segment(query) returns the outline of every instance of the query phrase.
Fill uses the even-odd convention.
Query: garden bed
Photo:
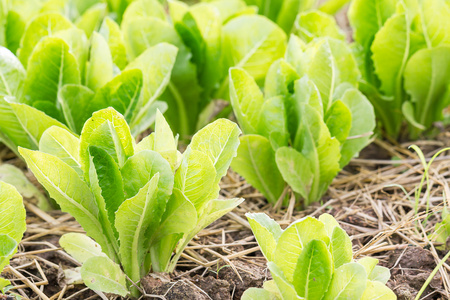
[[[432,185],[429,195],[431,213],[429,219],[422,225],[425,216],[426,198],[420,197],[419,215],[414,213],[413,191],[419,184],[423,174],[423,167],[417,156],[406,147],[410,144],[394,145],[377,140],[336,177],[324,199],[302,211],[293,208],[294,201],[287,207],[271,208],[260,194],[235,173],[230,170],[221,182],[222,194],[225,198],[242,197],[246,199],[240,206],[205,229],[190,243],[179,262],[174,274],[150,274],[142,280],[142,288],[145,292],[144,298],[177,299],[239,299],[246,288],[262,286],[263,282],[271,278],[265,262],[245,217],[245,212],[265,212],[285,227],[293,221],[308,215],[317,217],[326,212],[332,214],[351,237],[356,259],[369,255],[380,260],[381,265],[388,267],[392,275],[388,285],[397,295],[399,299],[413,299],[443,255],[428,238],[440,216],[444,199],[450,199],[450,188],[448,184],[450,156],[444,153],[435,161],[430,171],[430,181]],[[26,299],[98,299],[102,298],[82,285],[68,283],[62,269],[78,266],[76,262],[59,247],[58,240],[63,233],[84,231],[69,214],[58,211],[44,212],[37,207],[36,199],[24,199],[27,210],[27,231],[17,253],[4,273],[15,287],[15,291]],[[422,299],[447,299],[449,290],[448,265],[444,264],[422,295]],[[448,133],[440,135],[435,141],[419,141],[415,143],[423,149],[426,157],[430,157],[439,150],[450,145]],[[1,151],[2,161],[25,169],[25,165],[4,147]],[[36,184],[30,172],[26,175]],[[389,157],[395,157],[400,160],[393,160]],[[404,188],[408,196],[400,187]]]

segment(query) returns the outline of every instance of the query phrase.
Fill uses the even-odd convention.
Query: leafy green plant
[[[26,229],[26,224],[25,220],[26,214],[23,202],[22,197],[13,186],[0,181],[0,205],[1,209],[0,224],[0,274],[4,267],[9,264],[9,261],[17,250],[17,247],[21,240]],[[5,287],[6,287],[11,283],[7,280],[0,277],[0,292],[3,292]]]
[[[306,205],[320,199],[337,173],[363,148],[368,144],[375,125],[375,118],[372,106],[365,96],[358,91],[357,85],[360,75],[354,57],[344,41],[330,38],[318,38],[306,45],[297,36],[291,36],[285,58],[274,62],[268,71],[263,94],[251,76],[243,70],[235,68],[230,70],[230,92],[232,105],[237,119],[245,135],[242,135],[237,157],[232,164],[232,168],[241,175],[267,198],[269,202],[274,203],[284,194],[286,183],[304,200]]]
[[[348,16],[354,31],[355,48],[363,76],[361,90],[366,94],[373,104],[381,127],[385,130],[386,134],[394,138],[399,137],[404,119],[409,123],[409,134],[411,138],[417,138],[419,134],[431,127],[433,123],[443,119],[442,111],[449,103],[450,37],[447,33],[450,27],[450,7],[447,1],[441,0],[409,1],[381,0],[354,0],[351,5]]]
[[[0,47],[0,71],[3,79],[0,83],[0,139],[14,151],[20,146],[37,150],[41,136],[46,129],[53,126],[69,129],[76,134],[80,133],[83,125],[93,112],[110,106],[121,112],[130,124],[132,132],[135,136],[145,130],[154,122],[156,109],[166,110],[167,105],[157,100],[165,88],[177,55],[177,50],[173,45],[159,44],[149,48],[129,63],[121,59],[124,48],[118,25],[111,19],[106,18],[100,27],[100,33],[93,32],[89,41],[85,32],[78,28],[62,15],[55,13],[40,14],[30,22],[24,33],[18,53],[18,58],[6,48]]]
[[[263,16],[255,15],[255,9],[247,6],[243,0],[216,0],[189,6],[179,1],[170,1],[167,15],[163,6],[157,0],[138,0],[132,2],[125,11],[121,25],[128,58],[133,59],[152,45],[163,42],[175,45],[179,50],[177,58],[168,87],[160,98],[168,103],[169,109],[165,115],[172,128],[184,139],[209,122],[209,119],[215,108],[213,100],[220,99],[228,100],[228,68],[236,66],[246,69],[261,86],[264,82],[265,74],[273,61],[282,57],[286,46],[286,35],[281,28]]]
[[[233,122],[223,119],[218,120],[199,131],[183,154],[177,151],[177,140],[160,112],[156,116],[155,131],[136,145],[124,117],[112,108],[97,111],[85,124],[79,139],[67,130],[54,126],[45,131],[39,143],[39,151],[18,148],[36,177],[60,206],[62,210],[71,213],[94,241],[83,235],[73,234],[63,237],[60,244],[82,264],[81,275],[87,286],[95,290],[124,295],[131,289],[133,295],[137,296],[138,292],[134,285],[151,270],[158,272],[172,271],[186,245],[199,231],[237,206],[244,199],[219,200],[219,181],[225,175],[238,146],[240,130]],[[130,280],[126,280],[125,273]]]
[[[264,15],[278,24],[285,32],[290,33],[298,14],[308,11],[319,6],[319,1],[315,0],[245,0],[246,4],[258,6],[258,13]],[[320,5],[320,10],[326,13],[333,14],[342,8],[350,0],[329,0]]]
[[[396,299],[395,294],[385,285],[390,277],[390,270],[384,267],[377,266],[378,260],[370,257],[365,257],[356,261],[353,260],[352,245],[350,238],[330,214],[322,214],[318,219],[311,217],[305,217],[293,223],[284,230],[280,229],[280,225],[263,213],[247,213],[246,215],[263,254],[268,261],[268,267],[274,279],[264,283],[264,289],[250,288],[244,294],[242,300],[257,299],[261,300],[270,299],[306,299],[310,300],[317,299],[359,299],[363,300],[376,299]]]

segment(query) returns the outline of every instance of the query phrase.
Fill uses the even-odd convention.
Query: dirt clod
[[[266,271],[266,268],[262,267],[239,260],[233,261],[233,263],[240,274],[242,281],[231,267],[225,267],[220,270],[218,275],[220,279],[225,280],[230,283],[230,291],[233,295],[233,299],[240,299],[245,290],[250,287],[262,287],[265,280],[267,280],[268,271]]]
[[[167,299],[188,300],[207,300],[208,298],[205,294],[201,292],[198,288],[184,280],[173,282],[168,281],[168,277],[160,276],[162,274],[156,274],[159,276],[155,276],[155,274],[151,274],[141,279],[141,286],[145,291],[147,295],[156,295],[163,296]]]
[[[430,251],[417,247],[411,246],[403,250],[396,250],[389,254],[388,266],[391,270],[391,281],[387,283],[389,287],[392,288],[397,295],[399,300],[407,300],[414,299],[417,294],[435,267],[436,263],[433,256]],[[441,277],[438,272],[422,295],[426,295],[432,291],[438,289],[442,289],[443,285]]]

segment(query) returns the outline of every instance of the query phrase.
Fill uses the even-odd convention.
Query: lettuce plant
[[[274,62],[268,71],[263,93],[249,74],[244,70],[235,68],[230,70],[230,92],[233,109],[244,134],[241,139],[237,157],[232,164],[232,168],[263,194],[271,203],[275,203],[283,193],[286,183],[304,200],[306,205],[320,199],[337,173],[363,148],[369,143],[370,136],[375,126],[375,118],[372,106],[365,96],[357,90],[357,85],[360,75],[351,51],[344,41],[331,38],[318,38],[306,45],[297,36],[292,36],[284,59]]]
[[[246,4],[258,6],[258,13],[264,15],[278,24],[286,33],[290,33],[298,14],[306,12],[314,8],[319,6],[319,1],[315,0],[245,0]],[[334,14],[344,6],[350,0],[328,0],[326,1],[321,1],[320,10],[325,13]]]
[[[369,98],[374,106],[381,126],[390,137],[395,138],[399,136],[404,119],[409,123],[409,133],[411,138],[417,138],[420,133],[432,126],[433,122],[443,120],[443,109],[449,104],[450,64],[450,37],[447,33],[450,28],[450,6],[446,0],[407,1],[383,0],[354,0],[351,5],[348,16],[354,31],[355,49],[360,60],[360,65],[363,75],[363,83],[360,88]]]
[[[317,0],[245,0],[247,4],[254,5],[258,7],[258,13],[267,17],[277,23],[285,32],[290,33],[291,30],[297,15],[299,12],[306,11],[312,8],[317,4]]]
[[[376,299],[396,299],[395,294],[385,285],[390,277],[390,270],[384,267],[377,266],[378,260],[370,257],[365,257],[356,261],[353,260],[352,245],[350,238],[331,215],[323,214],[318,219],[311,217],[306,217],[293,223],[284,230],[272,219],[262,213],[247,213],[247,217],[260,248],[268,262],[268,267],[272,275],[273,280],[265,282],[263,289],[251,288],[244,293],[242,300],[258,299],[263,300],[268,299],[272,300],[279,299],[285,300],[298,299],[318,300],[341,299],[363,300]]]
[[[163,6],[156,0],[138,0],[132,2],[125,11],[121,25],[128,58],[132,60],[143,52],[150,46],[163,42],[173,44],[179,49],[177,58],[168,87],[160,98],[168,103],[169,109],[165,115],[173,130],[179,133],[183,139],[194,133],[200,127],[207,123],[215,108],[213,100],[218,99],[228,100],[228,68],[238,66],[248,71],[261,86],[264,82],[265,74],[273,61],[282,57],[286,46],[286,35],[281,28],[265,17],[255,14],[255,9],[246,5],[243,0],[216,0],[189,6],[181,1],[170,1],[167,14]]]
[[[82,263],[81,275],[86,285],[92,289],[124,295],[131,289],[134,296],[138,294],[131,282],[136,283],[151,270],[158,272],[169,272],[173,270],[184,248],[199,231],[237,206],[243,199],[219,200],[219,181],[225,175],[238,146],[240,129],[230,120],[220,119],[200,130],[192,139],[191,143],[183,154],[177,151],[177,140],[160,112],[156,116],[155,131],[136,145],[124,117],[111,107],[97,112],[86,122],[79,138],[65,129],[53,126],[44,132],[39,144],[39,151],[18,148],[21,154],[36,177],[60,206],[62,210],[71,214],[95,242],[83,235],[73,234],[62,238],[61,245]],[[125,273],[131,281],[125,281]]]
[[[17,250],[17,247],[21,240],[26,229],[26,224],[25,220],[26,214],[23,202],[22,197],[13,186],[0,181],[0,205],[1,209],[0,224],[0,274],[4,267],[9,264],[9,261]],[[4,288],[11,283],[7,280],[0,277],[0,292],[4,292]]]
[[[148,128],[153,122],[157,108],[166,109],[166,104],[157,100],[167,85],[177,54],[177,48],[168,44],[159,44],[149,48],[129,63],[123,60],[125,47],[121,38],[119,26],[111,19],[106,18],[102,24],[99,33],[93,32],[89,40],[86,33],[60,14],[54,13],[40,14],[30,22],[24,33],[17,57],[6,48],[0,47],[0,71],[4,80],[0,81],[0,139],[14,151],[19,146],[37,149],[41,136],[46,129],[53,126],[69,129],[75,134],[79,134],[84,123],[94,111],[111,106],[121,113],[130,124],[132,133],[136,135]]]

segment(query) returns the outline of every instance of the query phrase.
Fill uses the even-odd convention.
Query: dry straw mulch
[[[333,214],[353,239],[355,259],[369,255],[378,258],[381,264],[391,268],[392,278],[388,284],[397,294],[400,299],[412,299],[443,255],[428,237],[433,232],[435,223],[439,221],[444,202],[450,200],[450,156],[446,151],[437,159],[430,170],[430,188],[426,196],[426,185],[419,200],[419,211],[415,213],[414,193],[422,178],[424,169],[416,154],[407,148],[409,144],[393,145],[377,140],[361,154],[363,158],[355,159],[336,178],[322,202],[313,205],[303,210],[298,210],[298,204],[291,200],[288,207],[271,206],[266,203],[263,197],[239,176],[231,170],[221,183],[223,197],[242,197],[247,200],[233,211],[204,230],[192,241],[180,260],[175,273],[169,276],[165,274],[154,274],[145,278],[142,283],[143,298],[176,299],[239,299],[245,289],[260,285],[271,276],[245,217],[245,212],[265,212],[285,227],[293,221],[308,215],[317,217],[326,212]],[[85,286],[67,283],[61,270],[79,265],[59,247],[58,240],[63,233],[84,231],[71,216],[59,211],[44,212],[37,207],[36,199],[24,199],[27,210],[27,231],[17,253],[2,274],[11,280],[14,286],[11,291],[20,295],[25,299],[120,299],[114,296],[91,292]],[[449,266],[446,262],[436,275],[421,299],[450,299]],[[424,152],[427,158],[432,157],[436,152],[450,144],[448,135],[443,134],[435,141],[421,141],[416,143]],[[3,147],[0,154],[3,163],[10,163],[25,169],[25,164]],[[428,198],[429,200],[429,215],[425,214]],[[26,175],[37,184],[28,170]],[[422,221],[428,217],[423,226]]]

